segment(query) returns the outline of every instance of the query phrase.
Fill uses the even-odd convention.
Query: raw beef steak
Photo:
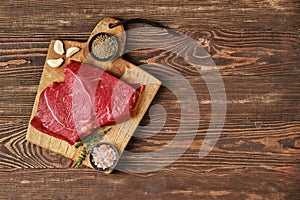
[[[136,89],[119,79],[105,72],[100,69],[87,64],[81,63],[75,61],[71,61],[64,69],[65,78],[64,82],[55,82],[50,85],[41,93],[39,101],[38,110],[35,116],[31,121],[31,125],[42,132],[64,140],[72,145],[82,137],[89,134],[95,128],[100,126],[111,125],[126,121],[133,115],[143,88],[141,84]]]

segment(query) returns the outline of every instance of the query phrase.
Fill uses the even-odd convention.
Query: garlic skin
[[[79,52],[80,48],[78,47],[71,47],[67,49],[66,53],[66,57],[68,57],[68,58],[72,56],[78,52]]]
[[[58,54],[63,55],[65,53],[64,48],[63,42],[60,40],[56,40],[54,44],[54,51]]]
[[[48,58],[47,63],[50,67],[55,68],[59,67],[63,64],[64,60],[63,58],[60,58],[56,59],[49,59]]]

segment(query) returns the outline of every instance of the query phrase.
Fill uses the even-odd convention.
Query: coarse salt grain
[[[92,151],[92,161],[97,168],[104,170],[105,170],[112,167],[116,162],[117,160],[117,153],[115,149],[113,148],[108,144],[102,144],[99,146],[95,146]]]

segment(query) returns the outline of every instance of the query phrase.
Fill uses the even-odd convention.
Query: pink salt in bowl
[[[119,155],[118,151],[116,147],[110,143],[106,142],[101,142],[92,147],[92,148],[90,151],[89,160],[92,167],[97,170],[104,171],[114,169],[119,159]]]

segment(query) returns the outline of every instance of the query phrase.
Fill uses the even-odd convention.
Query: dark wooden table
[[[300,2],[295,0],[274,0],[252,1],[247,0],[183,1],[166,0],[154,3],[147,1],[37,1],[33,0],[17,1],[2,1],[0,7],[0,178],[0,199],[77,199],[81,198],[120,199],[289,199],[300,199],[300,59],[299,36]],[[201,114],[200,124],[195,139],[187,151],[171,165],[158,171],[144,174],[130,174],[118,172],[108,176],[87,168],[73,169],[74,162],[25,141],[25,135],[50,40],[56,38],[85,41],[96,24],[103,17],[114,17],[127,19],[143,17],[163,24],[175,30],[186,34],[197,40],[212,56],[222,76],[225,86],[227,98],[227,112],[223,131],[215,147],[205,158],[199,159],[198,153],[209,124],[211,112],[211,102],[207,88],[200,76],[173,55],[156,49],[141,50],[128,53],[125,58],[136,64],[166,64],[178,71],[190,82],[198,97]],[[162,104],[168,113],[167,123],[159,133],[147,139],[133,138],[126,150],[134,152],[149,152],[165,146],[176,134],[180,120],[180,109],[174,109],[177,99],[163,86],[153,102]],[[143,67],[152,74],[161,74],[159,67]],[[146,116],[141,124],[148,124],[150,119]],[[154,120],[159,120],[159,114],[153,114]],[[135,163],[140,166],[145,163]],[[134,38],[127,42],[134,42]]]

